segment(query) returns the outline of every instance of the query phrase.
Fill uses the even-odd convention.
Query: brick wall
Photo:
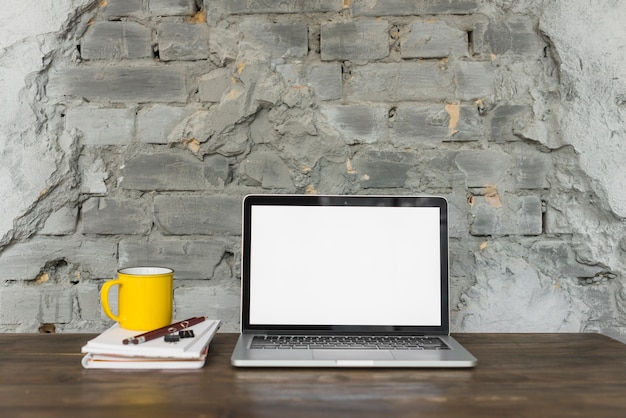
[[[481,328],[473,323],[472,298],[478,294],[477,281],[521,259],[527,264],[517,273],[541,278],[526,285],[547,295],[558,321],[548,327],[583,327],[571,318],[570,299],[578,293],[551,294],[556,279],[612,278],[610,270],[593,260],[582,260],[571,248],[573,230],[560,224],[561,214],[550,207],[551,183],[568,151],[547,149],[531,137],[549,112],[539,113],[530,86],[552,89],[550,70],[555,65],[532,17],[516,14],[488,15],[479,1],[337,0],[274,2],[250,0],[110,0],[97,2],[83,15],[68,39],[68,50],[59,51],[46,72],[45,99],[63,114],[63,135],[71,152],[77,199],[42,216],[36,235],[7,247],[0,255],[4,284],[0,289],[0,328],[33,330],[47,322],[65,331],[102,329],[109,323],[99,308],[98,289],[119,267],[144,264],[168,265],[176,270],[176,316],[204,314],[221,318],[231,332],[238,328],[240,233],[240,201],[247,193],[439,194],[450,201],[453,329]],[[514,300],[512,311],[533,307],[534,300]],[[545,253],[555,254],[557,263],[546,263]]]

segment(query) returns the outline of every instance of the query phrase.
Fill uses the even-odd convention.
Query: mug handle
[[[110,309],[108,297],[109,289],[114,285],[120,285],[122,281],[118,280],[111,280],[104,283],[101,289],[100,296],[101,300],[101,304],[106,315],[114,321],[119,322],[120,318],[112,313],[112,310]]]

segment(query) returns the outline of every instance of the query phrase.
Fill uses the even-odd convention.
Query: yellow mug
[[[106,315],[118,323],[122,328],[139,331],[146,331],[159,328],[168,325],[172,322],[173,306],[173,280],[174,272],[171,268],[157,267],[131,267],[118,270],[116,279],[105,282],[101,290],[101,304]],[[115,285],[119,286],[118,297],[118,315],[113,314],[109,304],[109,289]]]

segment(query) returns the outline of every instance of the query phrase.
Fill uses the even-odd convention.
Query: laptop
[[[243,199],[241,332],[231,357],[231,364],[238,367],[474,367],[478,361],[449,334],[449,309],[447,201],[440,197],[285,195],[249,195]]]

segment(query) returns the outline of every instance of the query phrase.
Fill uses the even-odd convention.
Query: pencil
[[[126,345],[130,343],[134,344],[138,344],[152,340],[190,327],[206,320],[205,315],[200,317],[194,317],[190,318],[153,330],[131,337],[125,339],[121,342]]]

